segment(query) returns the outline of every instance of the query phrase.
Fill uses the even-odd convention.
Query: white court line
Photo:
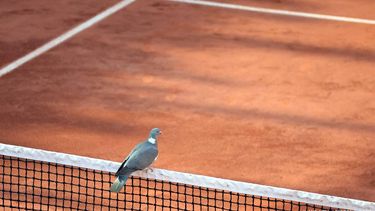
[[[53,48],[72,37],[86,29],[92,26],[100,21],[113,14],[134,2],[136,0],[122,0],[118,3],[102,12],[81,24],[52,40],[31,52],[0,69],[0,77],[1,77],[15,69],[20,66]]]
[[[209,6],[222,8],[231,9],[241,10],[254,12],[270,14],[279,15],[291,16],[308,18],[326,20],[345,22],[355,23],[368,24],[374,25],[375,24],[375,20],[355,18],[336,16],[319,14],[311,13],[299,12],[284,10],[271,9],[265,8],[246,6],[239,5],[235,4],[223,3],[213,2],[201,0],[168,0],[170,1],[186,3],[193,4]]]

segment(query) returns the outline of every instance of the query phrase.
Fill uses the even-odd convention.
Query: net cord
[[[223,190],[245,194],[255,195],[306,203],[338,208],[354,210],[361,210],[365,211],[370,210],[375,210],[375,203],[371,202],[352,199],[332,196],[295,190],[288,189],[256,184],[236,181],[186,173],[172,171],[154,168],[149,168],[142,171],[137,171],[132,175],[144,178],[160,180],[209,188]],[[115,173],[120,165],[122,163],[99,159],[56,152],[5,144],[0,144],[0,154],[2,155],[54,163],[71,166],[103,171]]]

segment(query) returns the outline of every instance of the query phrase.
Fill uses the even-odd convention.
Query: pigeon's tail
[[[127,180],[130,175],[130,174],[126,175],[122,175],[118,176],[114,182],[113,183],[110,190],[112,192],[116,192],[116,193],[120,192],[120,191],[123,187],[125,184]]]

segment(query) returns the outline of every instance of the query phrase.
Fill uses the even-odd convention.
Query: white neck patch
[[[156,143],[156,139],[152,138],[149,138],[148,141],[149,143],[154,144]]]

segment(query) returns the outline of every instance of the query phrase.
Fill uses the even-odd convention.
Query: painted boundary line
[[[375,210],[375,203],[371,202],[346,198],[332,196],[302,191],[268,186],[223,179],[200,175],[191,174],[154,168],[151,167],[152,171],[147,170],[138,171],[133,174],[133,176],[140,176],[138,177],[160,180],[209,188],[230,191],[238,193],[268,197],[312,204],[345,209],[366,211]],[[86,157],[37,149],[12,145],[9,145],[0,143],[0,155],[2,155],[54,163],[65,165],[115,173],[121,164],[121,163],[105,160]]]
[[[136,0],[122,0],[118,3],[100,13],[70,30],[61,35],[38,48],[22,57],[16,60],[11,63],[0,69],[0,77],[1,77],[17,68],[18,67],[28,62],[42,54],[53,48],[74,36],[79,33],[99,22],[109,16],[113,14],[134,2]]]
[[[308,18],[324,20],[329,20],[334,21],[365,24],[375,25],[375,20],[355,18],[346,17],[338,16],[327,15],[311,13],[299,12],[284,10],[270,9],[266,8],[246,6],[234,4],[213,2],[202,0],[169,0],[169,1],[185,3],[192,4],[208,6],[215,7],[230,9],[240,10],[254,12],[269,14],[278,15],[290,16]]]

